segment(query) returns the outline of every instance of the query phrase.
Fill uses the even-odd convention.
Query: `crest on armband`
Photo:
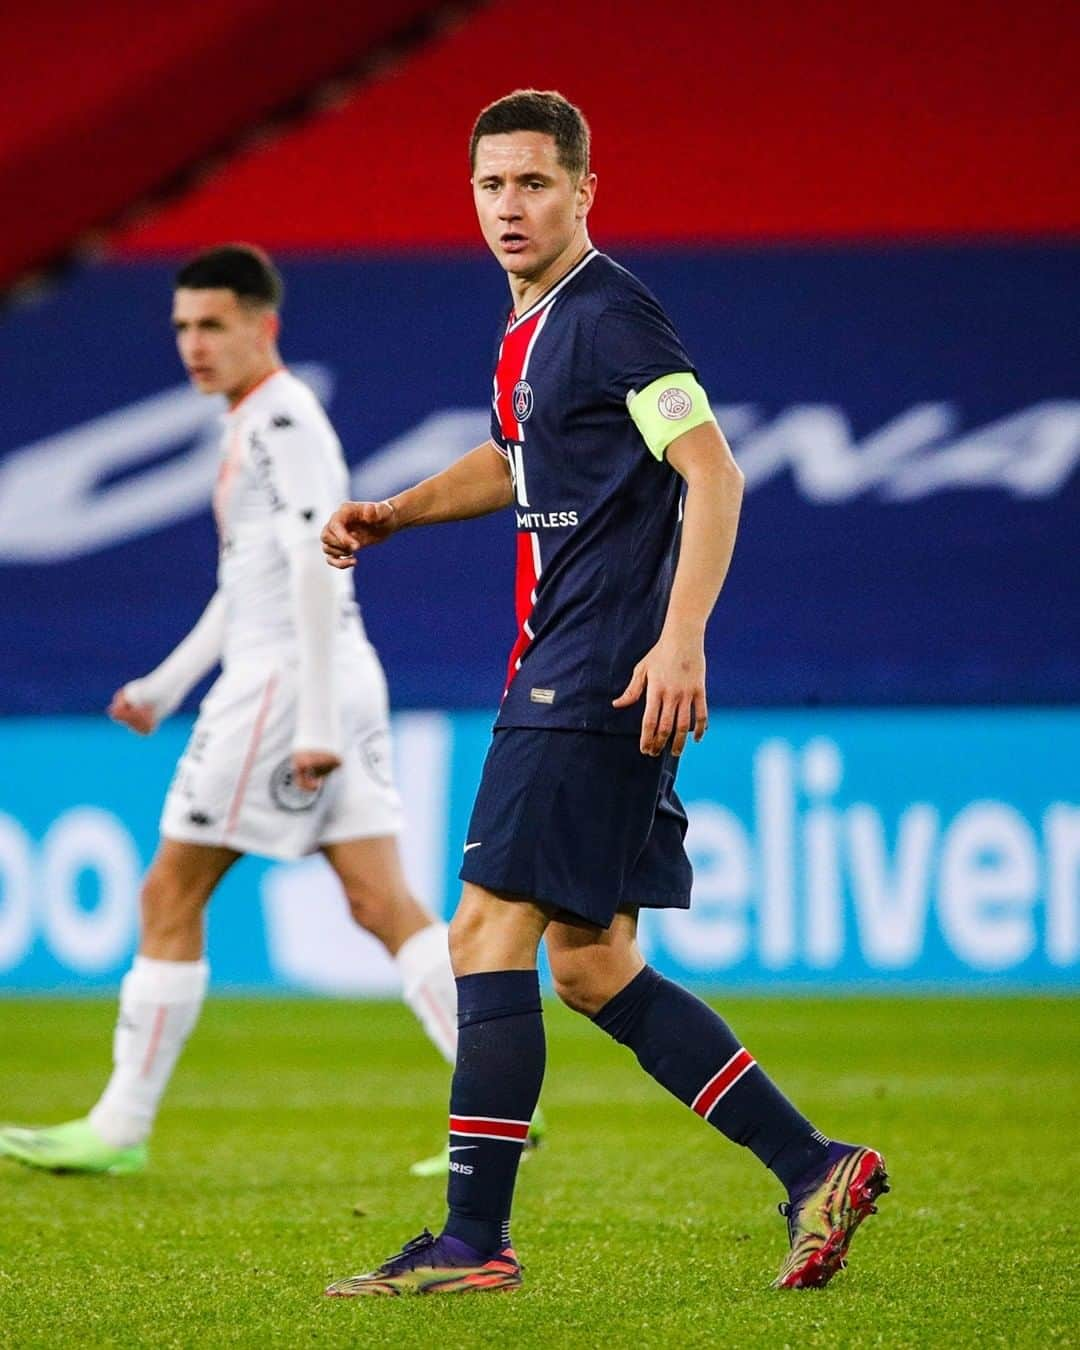
[[[660,392],[657,398],[657,409],[664,418],[671,421],[681,420],[689,415],[693,409],[693,400],[691,395],[682,388],[671,386]]]

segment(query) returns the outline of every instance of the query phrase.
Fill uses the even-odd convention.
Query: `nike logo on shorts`
[[[474,843],[467,843],[464,847],[463,851],[467,853],[469,851],[476,848],[482,846],[482,842],[476,842]]]
[[[466,1151],[475,1149],[479,1146],[472,1145],[474,1146],[451,1146],[448,1150],[451,1154],[458,1151]]]

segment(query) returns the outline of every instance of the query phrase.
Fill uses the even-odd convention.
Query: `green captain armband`
[[[681,434],[715,419],[704,390],[692,373],[682,372],[663,376],[640,391],[631,391],[626,398],[628,411],[650,451],[657,460],[662,460],[667,447]]]

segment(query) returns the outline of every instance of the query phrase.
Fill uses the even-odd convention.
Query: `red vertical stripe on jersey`
[[[523,655],[532,639],[532,635],[527,626],[533,607],[535,590],[538,580],[534,548],[534,537],[531,532],[519,531],[517,535],[517,550],[515,584],[515,607],[518,626],[518,634],[509,658],[506,685],[507,690],[516,674]]]
[[[542,315],[542,311],[516,327],[511,323],[501,344],[496,371],[495,389],[496,407],[500,428],[504,439],[517,442],[520,438],[518,422],[512,406],[514,388],[521,378],[529,344]]]
[[[513,391],[522,378],[530,343],[543,316],[543,310],[515,327],[511,320],[501,345],[496,370],[494,395],[496,412],[501,433],[507,442],[524,446],[526,430],[519,422],[513,406]],[[535,590],[538,580],[537,551],[531,532],[519,531],[517,538],[517,556],[515,586],[515,606],[518,634],[509,658],[506,685],[508,689],[531,639],[527,623],[533,607]],[[524,458],[524,448],[516,462],[511,448],[511,463],[517,475]],[[522,499],[522,485],[515,480],[516,498],[520,506],[528,506]]]

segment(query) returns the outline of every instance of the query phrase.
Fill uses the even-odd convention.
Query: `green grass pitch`
[[[186,1347],[562,1347],[1067,1345],[1080,1342],[1076,1239],[1078,1010],[1077,999],[987,999],[723,999],[718,1004],[753,1051],[823,1130],[883,1149],[895,1187],[853,1243],[851,1265],[827,1290],[781,1295],[768,1289],[785,1247],[777,1186],[750,1155],[717,1136],[644,1076],[628,1053],[561,1008],[548,1010],[548,1145],[522,1169],[513,1231],[527,1280],[520,1291],[457,1298],[328,1300],[320,1293],[328,1280],[371,1267],[443,1213],[442,1183],[410,1179],[406,1165],[442,1142],[448,1074],[400,1005],[212,999],[179,1067],[153,1142],[150,1171],[134,1178],[50,1177],[0,1162],[0,1345]],[[84,1112],[104,1080],[113,1012],[110,1001],[0,1001],[0,1118],[23,1122],[57,1121]]]

